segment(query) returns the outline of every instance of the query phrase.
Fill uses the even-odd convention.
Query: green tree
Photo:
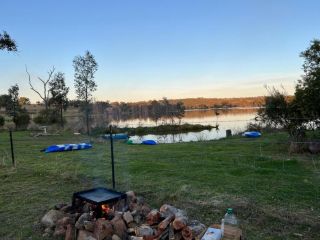
[[[312,40],[309,48],[303,52],[299,55],[304,58],[303,68],[304,74],[296,86],[295,94],[295,98],[292,105],[296,108],[296,111],[300,112],[304,123],[312,121],[316,124],[317,128],[320,123],[319,119],[320,117],[320,54],[320,40]]]
[[[64,123],[63,118],[63,110],[66,110],[68,105],[68,100],[67,96],[69,91],[69,87],[66,86],[64,73],[60,72],[59,72],[57,73],[56,73],[53,79],[50,83],[50,91],[51,95],[50,104],[54,105],[57,110],[59,112],[60,118],[60,122],[62,128]]]
[[[0,50],[15,51],[17,51],[17,47],[16,43],[10,36],[6,31],[3,31],[3,33],[0,33]]]
[[[6,109],[7,109],[7,106],[12,103],[10,103],[11,99],[10,96],[6,94],[2,94],[1,96],[0,94],[0,107],[2,107]]]
[[[20,105],[22,106],[25,105],[30,105],[31,103],[29,98],[25,97],[19,97],[19,101],[18,99]]]
[[[7,114],[15,118],[15,117],[17,113],[20,109],[19,100],[19,86],[16,84],[12,86],[8,89],[8,95],[10,99],[7,106],[6,107]]]
[[[84,105],[84,109],[86,122],[87,133],[89,136],[89,120],[90,104],[92,100],[92,93],[97,89],[97,85],[94,79],[94,75],[98,68],[98,65],[93,55],[87,50],[84,56],[76,56],[73,61],[73,64],[75,72],[74,76],[75,80],[74,84],[77,97],[78,100],[83,101]]]

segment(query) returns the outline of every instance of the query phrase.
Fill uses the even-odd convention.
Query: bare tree
[[[26,72],[28,76],[29,83],[31,90],[32,90],[39,95],[39,96],[43,101],[45,105],[45,109],[46,111],[48,110],[50,97],[49,98],[50,92],[50,86],[47,85],[49,85],[53,75],[55,71],[55,67],[53,66],[51,70],[48,71],[48,78],[45,80],[39,77],[37,78],[42,82],[43,86],[43,94],[42,94],[37,90],[36,90],[32,84],[31,79],[30,73],[28,71],[26,65]]]

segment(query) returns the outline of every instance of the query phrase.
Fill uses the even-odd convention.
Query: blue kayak
[[[157,142],[153,140],[145,140],[141,142],[143,143],[141,144],[148,145],[157,145]]]
[[[116,140],[127,139],[128,139],[128,134],[124,133],[120,133],[116,134],[112,134],[112,138]],[[107,140],[111,139],[110,138],[110,134],[106,134],[101,137]]]
[[[251,131],[249,132],[245,132],[244,131],[243,136],[250,138],[257,138],[261,136],[261,133],[256,131]]]
[[[87,143],[80,143],[78,144],[67,144],[53,145],[48,147],[43,150],[45,153],[56,152],[70,151],[77,150],[89,149],[92,148],[92,145]]]

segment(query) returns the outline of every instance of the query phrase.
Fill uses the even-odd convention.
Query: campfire
[[[56,205],[54,209],[50,210],[41,220],[42,225],[45,227],[43,237],[50,238],[59,238],[63,237],[67,240],[103,240],[107,239],[118,240],[165,240],[170,239],[178,240],[183,239],[187,240],[200,239],[206,229],[204,225],[197,221],[189,221],[186,212],[165,203],[160,209],[151,209],[142,197],[136,197],[135,193],[131,191],[126,193],[122,193],[104,188],[96,188],[80,192],[74,193],[72,199],[72,205],[60,204]]]

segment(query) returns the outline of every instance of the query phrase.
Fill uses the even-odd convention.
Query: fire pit
[[[72,199],[72,207],[75,208],[79,205],[78,201],[92,204],[97,207],[96,208],[96,217],[98,218],[102,216],[103,211],[108,211],[108,209],[116,210],[114,208],[115,205],[119,205],[120,201],[124,199],[124,203],[123,207],[127,206],[126,205],[126,201],[127,195],[123,193],[112,190],[105,188],[100,187],[74,193]]]

